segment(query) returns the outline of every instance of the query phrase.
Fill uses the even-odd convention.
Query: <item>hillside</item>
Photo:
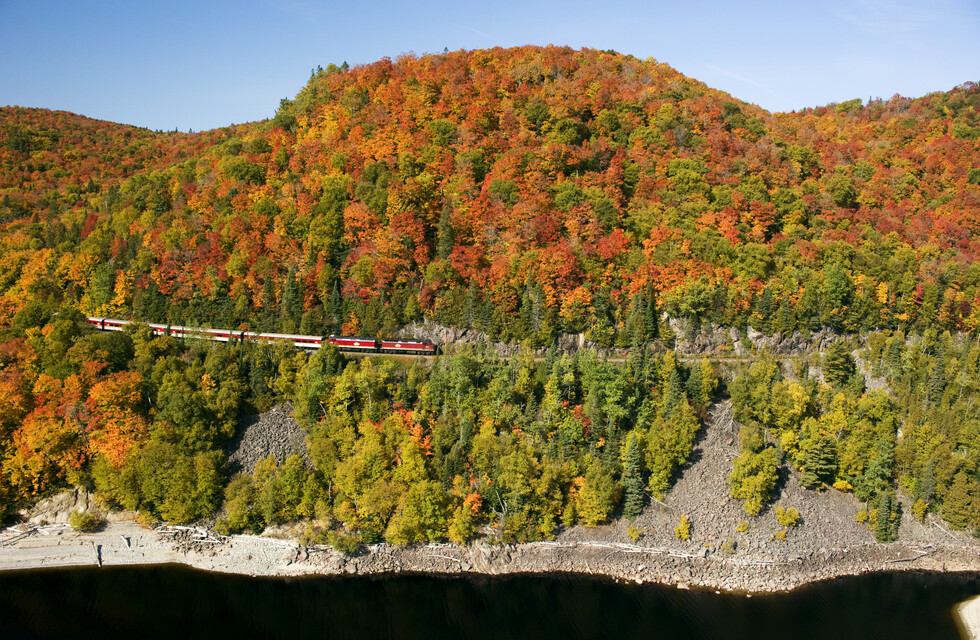
[[[862,105],[857,101],[790,114],[768,114],[652,61],[596,51],[525,47],[384,60],[359,68],[322,70],[270,121],[202,134],[158,134],[39,111],[4,109],[0,137],[6,230],[3,237],[4,316],[9,320],[23,304],[26,290],[77,302],[82,312],[221,326],[245,324],[268,329],[375,333],[426,316],[448,325],[471,326],[494,338],[550,344],[559,332],[583,332],[596,343],[630,345],[630,317],[650,301],[673,315],[772,332],[829,327],[839,330],[941,326],[952,330],[976,327],[977,245],[974,235],[980,196],[978,88],[970,83],[947,93]],[[47,257],[46,275],[23,267],[38,249]]]
[[[157,133],[61,113],[9,107],[0,110],[0,497],[6,513],[67,484],[92,488],[107,505],[178,523],[214,517],[229,532],[303,521],[306,538],[348,549],[363,542],[544,540],[578,523],[590,527],[637,514],[672,491],[712,407],[729,397],[742,428],[727,484],[749,518],[767,509],[790,468],[806,491],[853,493],[863,506],[856,515],[880,542],[900,536],[903,518],[941,516],[958,530],[980,526],[980,347],[973,339],[980,313],[977,225],[980,220],[980,89],[973,83],[922,98],[836,104],[789,114],[769,114],[652,61],[601,51],[522,47],[383,60],[368,66],[323,68],[268,121],[195,134]],[[420,325],[508,344],[507,354],[460,345],[432,363],[348,358],[328,347],[311,356],[264,344],[205,345],[154,336],[140,324],[121,334],[95,334],[84,314],[265,331],[385,335]],[[250,461],[245,474],[232,475],[227,448],[246,431],[247,413],[289,400],[306,437],[305,456]],[[722,381],[713,362],[678,358],[674,346],[710,345],[713,356],[739,355]],[[588,349],[558,351],[558,338]]]

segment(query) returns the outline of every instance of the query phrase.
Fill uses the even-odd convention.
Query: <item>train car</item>
[[[295,334],[263,333],[239,330],[189,327],[174,325],[147,323],[155,336],[169,336],[181,339],[194,339],[223,342],[242,342],[249,340],[271,343],[287,343],[299,349],[314,350],[321,348],[325,344],[332,344],[342,351],[376,353],[391,353],[415,355],[436,355],[437,346],[427,340],[378,339],[363,337],[331,335],[327,337]],[[134,321],[97,317],[86,317],[86,320],[100,330],[109,331],[121,331]]]
[[[271,342],[275,343],[282,342],[288,342],[297,348],[308,349],[319,349],[325,340],[320,336],[316,336],[292,334],[261,333],[249,332],[232,332],[241,336],[239,340],[251,339],[259,341]]]
[[[209,337],[204,331],[177,325],[172,325],[168,327],[168,335],[175,338],[197,338],[208,339]]]
[[[236,333],[241,333],[225,329],[203,329],[202,331],[209,340],[221,342],[232,342],[236,341]]]
[[[101,317],[86,317],[86,320],[97,328],[104,331],[122,331],[126,325],[131,324],[131,321],[114,319]]]
[[[431,342],[427,340],[382,340],[380,350],[385,353],[395,353],[421,355],[434,355],[436,351],[435,345]]]
[[[327,343],[336,346],[339,350],[370,352],[378,352],[378,340],[371,338],[361,337],[339,336],[331,335],[326,338]]]
[[[299,335],[294,337],[294,347],[306,349],[320,349],[324,340],[322,336],[303,336]]]
[[[152,331],[154,336],[160,336],[169,335],[169,325],[152,323],[148,323],[148,325]]]

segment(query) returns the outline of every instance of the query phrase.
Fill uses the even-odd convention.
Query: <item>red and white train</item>
[[[300,349],[319,349],[324,344],[335,345],[340,351],[378,353],[389,353],[419,355],[435,355],[437,348],[433,343],[427,340],[405,340],[342,336],[331,335],[326,337],[305,335],[267,333],[222,329],[193,328],[184,326],[147,323],[156,336],[168,335],[178,338],[193,338],[223,342],[242,342],[249,340],[277,343],[287,342]],[[87,321],[102,331],[122,331],[124,327],[134,321],[97,317],[87,317]]]

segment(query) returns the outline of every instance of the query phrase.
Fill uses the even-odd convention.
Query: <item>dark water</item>
[[[591,638],[695,639],[784,638],[926,639],[959,638],[950,610],[957,602],[980,593],[980,577],[902,574],[869,576],[821,583],[785,595],[748,597],[649,585],[624,584],[574,577],[433,578],[429,577],[260,579],[212,574],[171,566],[146,568],[50,570],[0,574],[0,638],[228,638],[275,637],[304,638],[398,638],[428,640],[440,638],[549,639]]]

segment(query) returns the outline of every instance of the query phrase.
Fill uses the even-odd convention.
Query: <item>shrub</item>
[[[337,551],[346,555],[350,555],[356,552],[360,545],[359,537],[342,532],[332,532],[327,533],[327,543]]]
[[[916,500],[912,507],[912,512],[920,521],[924,521],[930,506],[930,503],[925,501],[920,498]]]
[[[799,520],[799,512],[794,508],[785,509],[778,505],[775,510],[776,518],[779,524],[785,527],[793,527],[797,525]]]
[[[91,532],[99,530],[104,524],[102,517],[94,513],[86,511],[72,511],[69,515],[69,524],[74,530],[82,532]]]
[[[690,539],[690,523],[686,515],[682,514],[680,518],[680,522],[674,531],[678,540],[685,541]]]
[[[636,543],[642,535],[643,536],[647,532],[634,526],[630,525],[627,530],[627,536]]]
[[[729,536],[727,540],[722,544],[721,549],[726,554],[730,555],[734,554],[737,548],[737,543],[734,539],[733,536]]]

